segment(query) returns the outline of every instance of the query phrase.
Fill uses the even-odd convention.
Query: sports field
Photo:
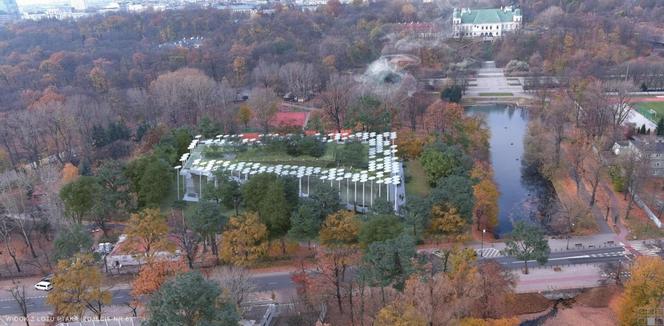
[[[664,102],[641,102],[639,103],[635,103],[636,110],[644,116],[650,120],[655,123],[660,119],[664,117]]]

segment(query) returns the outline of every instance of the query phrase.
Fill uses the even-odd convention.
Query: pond
[[[528,173],[528,169],[524,169],[521,162],[524,151],[524,139],[527,132],[528,118],[527,109],[506,105],[495,104],[491,105],[470,107],[465,111],[471,115],[483,115],[490,130],[490,149],[491,161],[494,171],[494,178],[500,191],[499,204],[499,224],[494,232],[496,236],[501,237],[510,232],[514,221],[526,219],[535,222],[540,221],[538,217],[544,214],[553,195],[553,191],[548,183],[536,174]]]

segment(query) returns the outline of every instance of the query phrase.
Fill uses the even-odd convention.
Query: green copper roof
[[[510,11],[504,11],[500,9],[473,9],[468,12],[463,12],[461,15],[461,22],[464,24],[478,24],[495,23],[512,22],[514,13]]]

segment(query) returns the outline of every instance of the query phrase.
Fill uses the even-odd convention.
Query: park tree
[[[141,266],[138,274],[131,284],[132,286],[131,294],[138,302],[142,296],[148,296],[158,291],[163,284],[169,279],[178,274],[183,273],[188,271],[187,265],[181,260],[176,261],[164,260],[153,260]]]
[[[68,183],[73,181],[79,177],[79,169],[74,165],[70,163],[66,163],[63,167],[61,172],[62,176],[62,182],[64,183]]]
[[[226,217],[222,215],[221,209],[219,205],[213,202],[208,202],[204,201],[196,204],[194,209],[185,215],[186,219],[186,223],[190,228],[201,236],[205,247],[210,246],[214,255],[218,257],[218,249],[216,241],[216,235],[222,231],[226,221]]]
[[[165,282],[153,296],[148,305],[148,317],[146,325],[172,326],[221,325],[236,325],[240,319],[235,303],[230,301],[217,284],[204,278],[199,272],[186,272],[178,275],[174,278]]]
[[[156,158],[148,163],[140,179],[140,186],[138,194],[139,202],[144,206],[158,206],[167,195],[170,189],[172,182],[172,171],[169,165],[164,161]]]
[[[165,216],[162,215],[158,209],[151,209],[147,208],[137,213],[132,214],[126,228],[127,242],[133,243],[134,253],[142,255],[150,261],[159,251],[172,251],[174,248],[173,244],[168,237],[169,231],[167,222]]]
[[[468,254],[466,250],[454,249],[447,255],[449,262],[443,265],[450,267],[445,267],[442,272],[434,273],[426,268],[419,273],[412,276],[406,282],[403,294],[399,297],[399,301],[413,306],[422,317],[426,320],[428,325],[454,325],[462,318],[468,316],[473,305],[479,297],[478,291],[479,281],[474,255]],[[469,252],[474,253],[471,248]]]
[[[514,287],[516,282],[515,277],[510,271],[502,267],[499,263],[494,260],[481,260],[478,265],[479,288],[478,286],[479,298],[475,302],[471,310],[474,316],[484,318],[499,318],[506,315],[509,303],[513,302],[515,298]]]
[[[279,69],[278,76],[285,85],[288,92],[290,92],[299,98],[305,98],[312,92],[317,81],[318,74],[311,63],[291,62],[286,64]]]
[[[508,255],[512,256],[524,262],[525,270],[525,274],[528,274],[528,260],[536,260],[540,265],[545,264],[548,260],[550,249],[547,241],[544,236],[543,232],[537,227],[522,221],[518,221],[514,225],[511,235],[511,238],[507,240],[504,252]]]
[[[292,213],[290,220],[291,227],[288,233],[290,237],[299,241],[307,241],[309,242],[317,237],[322,223],[319,208],[315,202],[307,198],[300,201],[300,203],[296,209]]]
[[[354,213],[347,211],[338,211],[327,216],[321,228],[320,235],[320,243],[326,246],[345,245],[351,245],[357,243],[361,225],[360,221],[357,218]]]
[[[77,180],[64,185],[60,191],[60,197],[65,205],[65,211],[76,223],[81,224],[84,220],[92,217],[100,201],[102,193],[102,188],[95,177],[84,176],[77,179]]]
[[[357,98],[352,104],[349,109],[347,120],[347,125],[360,128],[363,131],[387,131],[391,126],[391,111],[386,109],[382,102],[375,97],[370,95],[365,95]]]
[[[569,98],[561,95],[554,98],[552,102],[542,114],[543,116],[543,120],[553,136],[554,144],[554,156],[553,160],[556,166],[560,165],[561,145],[565,137],[565,132],[567,124],[571,122],[571,113],[575,103],[570,103]]]
[[[222,261],[239,266],[248,266],[254,263],[266,254],[268,245],[268,231],[266,226],[260,222],[256,213],[246,213],[242,215],[231,217],[222,235],[220,257]]]
[[[444,140],[457,139],[457,134],[460,121],[463,121],[465,112],[462,107],[456,103],[451,103],[440,100],[438,100],[428,106],[423,117],[423,123],[426,131],[430,133],[437,133]]]
[[[632,267],[630,280],[626,283],[624,292],[612,306],[617,312],[621,325],[637,325],[646,317],[645,312],[661,309],[662,299],[664,296],[664,261],[658,257],[637,257],[635,263]]]
[[[310,285],[313,288],[308,291],[324,300],[328,298],[334,298],[340,315],[344,315],[342,300],[349,294],[346,285],[349,275],[348,275],[350,268],[359,262],[359,258],[357,246],[350,244],[335,243],[328,246],[322,246],[318,248],[316,256],[316,262],[315,269],[319,272],[313,276]]]
[[[450,205],[440,204],[432,206],[431,213],[430,232],[434,235],[456,235],[461,233],[466,225],[466,221],[461,217],[456,207]]]
[[[369,218],[369,220],[361,225],[358,239],[361,247],[366,248],[373,243],[392,239],[397,237],[402,233],[404,228],[403,225],[398,217],[394,215],[374,215]]]
[[[276,63],[272,63],[260,58],[257,64],[252,71],[252,76],[254,80],[255,84],[262,87],[276,89],[279,83],[279,65]]]
[[[473,182],[470,178],[463,176],[454,175],[440,179],[437,183],[437,187],[432,190],[430,197],[430,205],[443,204],[455,207],[463,219],[468,223],[472,223],[472,212],[475,201],[473,187]]]
[[[249,122],[253,119],[254,115],[252,110],[250,106],[246,104],[245,104],[240,105],[240,106],[236,116],[236,119],[243,125],[245,130],[248,130],[248,126]]]
[[[442,90],[441,97],[444,100],[455,103],[459,103],[463,95],[463,90],[462,86],[458,85],[451,85]]]
[[[103,308],[111,303],[112,296],[110,291],[103,288],[104,280],[101,272],[94,263],[92,256],[88,254],[79,254],[68,260],[59,260],[52,283],[57,284],[49,293],[45,301],[53,306],[56,315],[61,316],[68,320],[74,317],[82,319],[87,309],[95,315],[97,319],[101,319],[103,312]]]
[[[321,222],[329,215],[339,210],[341,205],[340,204],[339,192],[334,188],[325,183],[316,183],[312,188],[311,193],[309,197],[318,208],[320,215],[320,220]]]
[[[249,105],[259,126],[265,133],[269,133],[270,123],[278,111],[279,99],[271,88],[257,87],[252,90],[248,102]]]
[[[426,173],[430,185],[435,186],[439,179],[454,175],[465,175],[472,167],[472,161],[458,148],[454,146],[450,146],[440,143],[436,144],[425,147],[425,148],[420,157],[420,161]]]
[[[408,235],[405,234],[398,237],[382,241],[374,242],[369,245],[363,258],[365,264],[366,272],[369,277],[371,283],[381,288],[381,296],[384,305],[385,303],[385,296],[384,287],[391,286],[399,290],[403,290],[404,285],[410,274],[414,272],[413,259],[416,253],[414,239]]]
[[[92,237],[91,237],[89,232],[80,224],[75,224],[70,227],[61,229],[55,238],[54,243],[55,254],[54,259],[59,260],[68,259],[79,253],[86,252],[92,247],[93,243]]]
[[[209,279],[218,283],[223,290],[225,292],[229,295],[229,299],[239,307],[244,303],[247,298],[256,291],[256,285],[252,279],[251,274],[247,269],[235,266],[222,266],[221,268],[215,269],[210,276]]]
[[[290,228],[290,217],[292,209],[286,197],[285,183],[281,182],[275,182],[266,186],[265,190],[266,192],[259,205],[258,213],[261,220],[267,227],[271,239],[276,239],[284,236]],[[285,255],[285,244],[282,238],[282,246],[283,252]]]
[[[374,320],[375,325],[408,326],[425,326],[429,325],[421,315],[412,305],[396,302],[384,307],[377,313],[375,321]]]
[[[108,160],[103,162],[97,171],[96,175],[99,182],[103,189],[103,200],[107,205],[112,207],[114,212],[126,214],[126,212],[132,209],[135,203],[133,203],[130,197],[130,182],[125,173],[125,167],[123,163],[113,160]]]
[[[341,75],[333,74],[328,82],[325,90],[319,96],[321,106],[326,115],[332,122],[337,132],[341,132],[346,123],[346,117],[348,108],[354,97],[355,82],[350,77]]]
[[[234,209],[236,215],[239,214],[239,209],[242,202],[242,190],[239,183],[233,179],[226,172],[218,171],[214,174],[217,178],[215,183],[210,183],[206,184],[203,193],[203,199],[212,201],[223,206],[228,209]]]
[[[406,201],[406,205],[401,207],[404,219],[404,228],[407,233],[411,235],[414,239],[419,240],[422,236],[423,231],[427,226],[429,222],[430,208],[431,207],[426,199],[415,196],[410,196]]]
[[[16,281],[12,281],[12,286],[7,290],[10,294],[12,298],[17,304],[19,306],[21,317],[24,319],[26,326],[30,326],[30,320],[28,317],[28,305],[31,305],[30,299],[26,295],[25,286],[21,284],[20,286]]]
[[[630,93],[637,91],[637,87],[632,81],[626,80],[610,80],[603,83],[605,91],[614,93],[613,100],[610,106],[611,112],[612,141],[619,140],[621,128],[626,119],[629,117],[632,107],[629,102],[631,96]]]
[[[421,154],[424,149],[427,140],[425,137],[418,135],[414,132],[409,131],[399,132],[396,142],[399,147],[399,151],[398,156],[406,160],[410,160],[417,159]]]
[[[471,172],[471,176],[479,181],[473,187],[473,194],[475,199],[475,203],[473,209],[473,214],[477,230],[486,229],[491,230],[497,226],[498,222],[498,206],[499,192],[497,186],[493,180],[493,171],[489,164],[477,162]]]

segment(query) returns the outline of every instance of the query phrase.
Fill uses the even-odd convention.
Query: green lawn
[[[234,160],[238,161],[257,162],[267,164],[285,164],[324,167],[336,167],[337,152],[343,148],[344,144],[328,143],[326,146],[324,155],[318,158],[305,155],[295,156],[291,156],[284,152],[269,152],[259,147],[250,147],[247,151],[238,153]],[[360,167],[365,167],[368,163],[369,144],[363,144]],[[340,160],[339,164],[343,166],[350,166],[354,164]]]
[[[661,118],[664,117],[664,102],[644,102],[640,103],[635,104],[637,111],[655,123]],[[653,112],[651,112],[654,111],[654,115]]]
[[[491,92],[487,93],[479,93],[480,96],[492,97],[501,96],[513,96],[513,93],[505,92]]]
[[[425,172],[422,166],[418,160],[412,160],[405,163],[405,172],[407,176],[406,189],[407,194],[421,197],[425,197],[429,195],[430,189]]]

